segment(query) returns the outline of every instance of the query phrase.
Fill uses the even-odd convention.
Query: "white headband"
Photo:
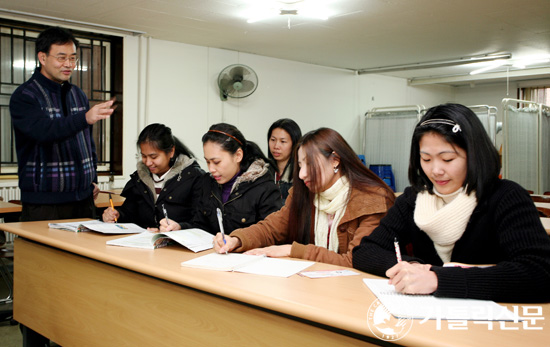
[[[460,125],[448,119],[429,119],[431,120],[427,120],[421,123],[420,126],[423,126],[431,124],[444,124],[453,126],[452,131],[454,133],[461,131],[461,129]]]

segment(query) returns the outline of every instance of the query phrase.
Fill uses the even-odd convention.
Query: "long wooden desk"
[[[108,246],[105,241],[121,236],[108,236],[91,232],[75,233],[47,228],[47,222],[1,223],[0,228],[19,235],[15,242],[15,290],[14,311],[15,319],[63,346],[161,345],[166,346],[199,345],[335,345],[342,346],[384,342],[375,338],[368,325],[369,308],[376,300],[361,279],[373,276],[363,273],[358,276],[312,279],[296,275],[286,278],[182,268],[180,262],[199,256],[180,246],[172,246],[152,251]],[[506,322],[505,326],[495,323],[466,321],[466,330],[457,330],[446,321],[414,321],[411,331],[395,343],[412,346],[461,346],[512,345],[547,346],[550,339],[550,329],[546,321],[550,318],[550,304],[518,306],[533,307],[541,312],[539,321],[528,326],[543,330],[526,330],[523,323]],[[317,263],[307,270],[326,270],[339,268],[332,265]]]

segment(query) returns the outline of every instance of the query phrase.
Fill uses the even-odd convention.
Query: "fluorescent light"
[[[511,61],[507,62],[502,60],[498,60],[485,67],[474,70],[470,72],[470,75],[474,75],[489,71],[500,67],[504,65],[510,66],[517,69],[525,69],[529,65],[540,64],[550,62],[550,58],[543,57],[541,58],[529,58],[519,59],[512,62]]]
[[[358,74],[379,73],[383,73],[395,71],[404,71],[418,69],[424,69],[437,68],[451,66],[455,66],[475,63],[499,60],[504,59],[510,59],[513,55],[510,53],[490,53],[481,55],[463,57],[446,60],[414,63],[410,64],[386,66],[358,70]]]
[[[502,60],[498,60],[485,67],[474,70],[470,72],[470,75],[474,75],[478,74],[495,69],[502,66],[506,64],[506,61]]]

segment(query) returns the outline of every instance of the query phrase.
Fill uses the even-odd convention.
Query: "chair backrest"
[[[538,212],[539,210],[539,215],[542,217],[550,217],[550,208],[538,207],[537,208]]]
[[[535,202],[537,202],[550,203],[550,196],[539,196],[531,195],[531,199]]]

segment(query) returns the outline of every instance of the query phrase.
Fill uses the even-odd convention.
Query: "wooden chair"
[[[537,209],[539,213],[540,217],[550,217],[550,208],[538,207],[537,208]]]
[[[531,197],[534,203],[535,202],[550,203],[550,196],[537,196],[531,195]]]

